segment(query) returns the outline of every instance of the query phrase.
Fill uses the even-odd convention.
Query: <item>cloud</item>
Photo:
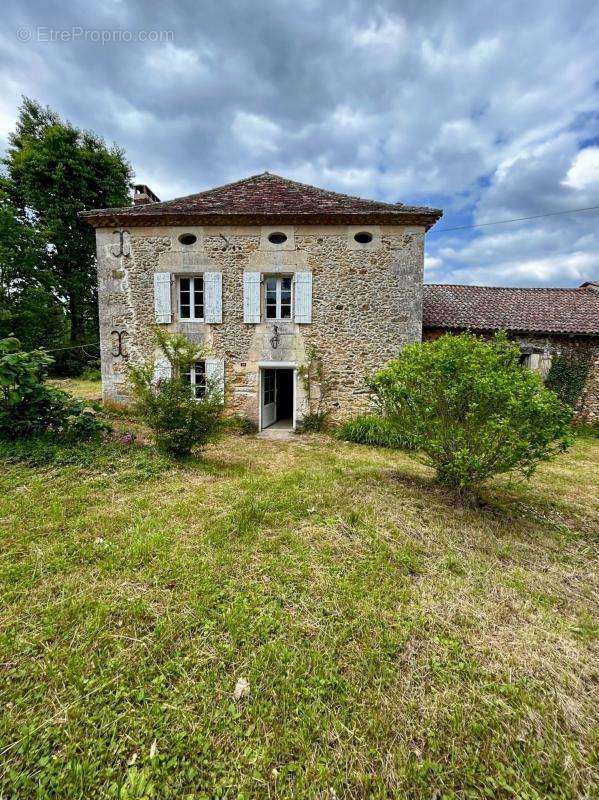
[[[280,132],[280,127],[263,116],[238,110],[233,120],[231,129],[236,139],[243,147],[256,154],[277,152],[278,147],[275,141]]]
[[[386,200],[441,205],[446,212],[437,229],[599,204],[597,173],[599,142],[599,49],[599,7],[590,0],[575,0],[549,8],[543,0],[453,3],[446,0],[397,3],[393,0],[308,0],[299,15],[290,0],[231,3],[183,0],[153,5],[141,0],[66,4],[53,0],[24,0],[5,9],[0,51],[0,137],[13,127],[21,92],[47,103],[76,124],[94,130],[125,148],[138,176],[164,198],[187,194],[267,169],[328,188]],[[427,273],[439,280],[574,284],[582,273],[597,269],[595,217],[583,215],[427,236]],[[124,29],[132,31],[173,31],[169,41],[114,43],[17,41],[16,28],[46,25],[58,29]]]
[[[580,151],[575,157],[565,179],[564,184],[574,189],[586,189],[591,188],[599,193],[599,147],[589,147]]]

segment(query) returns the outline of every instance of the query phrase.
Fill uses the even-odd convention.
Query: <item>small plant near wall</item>
[[[129,380],[137,413],[153,432],[158,449],[172,457],[181,457],[191,453],[192,448],[203,446],[217,438],[223,427],[223,398],[219,387],[207,377],[201,385],[202,391],[195,391],[199,385],[191,381],[190,375],[196,364],[203,362],[207,355],[207,349],[192,342],[182,334],[171,334],[156,328],[154,334],[155,341],[168,365],[167,373],[162,376],[156,376],[154,362],[150,361],[129,369]]]
[[[545,385],[559,396],[562,401],[574,408],[583,390],[588,373],[589,367],[588,361],[578,356],[556,355],[553,359],[546,380]]]
[[[303,430],[310,432],[322,431],[326,426],[330,410],[329,406],[332,383],[325,373],[322,360],[318,355],[315,346],[308,350],[306,363],[297,370],[303,385],[306,396],[307,410],[303,418]]]

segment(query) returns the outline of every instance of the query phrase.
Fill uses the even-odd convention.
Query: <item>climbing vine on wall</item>
[[[303,419],[304,430],[320,431],[325,427],[329,410],[329,397],[332,385],[325,373],[322,361],[313,346],[308,352],[306,363],[299,368],[298,372],[303,384],[307,400],[307,411]]]
[[[557,355],[553,357],[550,369],[546,381],[546,386],[556,392],[561,399],[571,406],[575,405],[581,394],[585,383],[589,368],[588,360],[574,356]]]

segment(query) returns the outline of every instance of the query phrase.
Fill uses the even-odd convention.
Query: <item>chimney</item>
[[[156,202],[160,202],[159,198],[151,191],[147,185],[142,184],[134,185],[134,190],[133,203],[135,206],[139,205],[143,205]]]

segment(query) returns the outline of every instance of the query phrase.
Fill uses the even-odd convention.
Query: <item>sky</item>
[[[23,94],[51,107],[75,125],[91,130],[124,148],[138,182],[145,183],[164,201],[267,170],[322,187],[369,198],[444,208],[444,217],[426,237],[425,278],[428,282],[515,286],[575,286],[588,279],[599,279],[599,210],[483,227],[452,228],[599,205],[599,4],[594,0],[443,1],[233,0],[172,0],[158,4],[144,0],[4,1],[0,33],[0,150],[5,150]]]

